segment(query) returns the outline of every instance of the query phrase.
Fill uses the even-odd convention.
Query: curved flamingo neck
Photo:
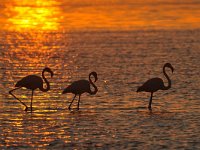
[[[94,91],[89,90],[91,91],[89,92],[91,95],[95,95],[97,93],[98,89],[96,85],[95,85],[91,79],[91,75],[93,74],[89,74],[89,80],[90,84],[94,87]]]
[[[45,77],[44,74],[45,70],[43,70],[42,74],[42,78],[43,78],[47,86],[46,89],[42,86],[40,89],[41,91],[46,92],[49,90],[50,90],[50,85],[48,81]]]
[[[165,70],[166,66],[164,66],[163,69],[163,73],[168,81],[168,85],[163,87],[163,90],[169,90],[167,89],[171,88],[171,81]]]

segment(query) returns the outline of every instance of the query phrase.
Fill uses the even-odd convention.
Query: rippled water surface
[[[159,149],[163,148],[186,149],[199,149],[200,129],[200,78],[199,74],[200,70],[200,30],[137,30],[135,31],[115,31],[56,32],[1,32],[0,45],[0,114],[0,145],[1,149],[30,148],[40,148],[53,149],[57,148],[88,149],[131,149],[135,148],[142,149]],[[42,69],[47,66],[55,72],[52,79],[49,74],[45,74],[51,86],[51,90],[45,93],[38,90],[34,91],[33,109],[33,113],[23,111],[24,107],[7,92],[14,88],[15,83],[23,77],[30,74],[35,74],[41,76]],[[73,106],[74,110],[70,112],[67,108],[73,96],[72,94],[61,95],[62,90],[75,80],[82,79],[88,79],[88,74],[92,71],[97,71],[99,80],[96,83],[99,90],[97,94],[93,96],[85,94],[81,97],[80,111],[76,111],[77,100]],[[135,93],[136,89],[146,80],[153,77],[161,77],[167,85],[167,82],[163,75],[162,71],[163,64],[169,62],[174,66],[175,70],[173,74],[168,69],[167,71],[172,81],[172,88],[167,91],[160,91],[156,93],[152,103],[153,111],[149,112],[147,108],[149,96],[149,93]],[[29,106],[30,103],[31,90],[21,89],[13,93]]]
[[[33,1],[27,0],[1,0],[0,7],[0,122],[0,149],[120,149],[200,149],[200,72],[200,8],[200,2],[196,0],[170,0],[166,1],[156,0],[143,0],[139,1],[125,0],[37,0]],[[39,90],[34,90],[33,107],[33,112],[25,112],[23,106],[8,93],[22,77],[32,74],[40,76],[44,67],[50,67],[54,73],[53,79],[48,73],[44,74],[50,83],[51,88],[47,93]],[[99,90],[96,95],[85,94],[81,96],[80,110],[76,111],[77,99],[74,103],[72,112],[67,109],[73,97],[72,94],[61,95],[64,88],[76,80],[83,79],[88,79],[88,75],[91,71],[95,71],[99,74],[96,84]],[[169,69],[167,73],[172,81],[172,86],[169,90],[155,92],[151,112],[147,109],[150,93],[136,93],[137,88],[148,79],[155,77],[161,77],[167,86],[167,81],[163,75],[162,68],[165,62],[170,62],[175,69],[173,75]],[[13,92],[17,97],[29,106],[31,97],[31,91],[26,89],[20,89]]]

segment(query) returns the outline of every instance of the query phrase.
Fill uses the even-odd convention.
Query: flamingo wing
[[[90,90],[90,85],[89,81],[85,80],[79,80],[74,82],[65,89],[64,90],[62,93],[65,94],[63,93],[68,93],[81,94],[85,92],[89,92]]]
[[[163,88],[164,86],[163,80],[160,78],[153,78],[148,80],[142,85],[142,86],[138,88],[137,92],[143,91],[148,92],[156,92],[158,90]]]
[[[24,87],[28,89],[34,90],[42,86],[43,86],[43,81],[41,77],[34,75],[31,75],[27,76],[21,79],[21,80],[16,83],[15,87]]]

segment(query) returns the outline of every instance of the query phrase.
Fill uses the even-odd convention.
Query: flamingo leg
[[[31,109],[31,113],[32,111],[32,103],[34,90],[32,90],[31,103],[30,105]]]
[[[17,87],[19,88],[16,88],[12,90],[9,91],[9,95],[10,94],[16,99],[23,105],[26,107],[25,110],[26,112],[28,108],[27,105],[14,95],[12,92],[16,90],[21,88],[22,87]]]
[[[80,100],[81,95],[79,95],[78,105],[77,109],[79,110],[79,106]]]
[[[148,109],[151,110],[152,110],[151,105],[152,104],[153,92],[151,92],[151,96],[149,102]]]
[[[76,96],[76,93],[75,95],[68,108],[70,110],[71,110],[71,106]]]

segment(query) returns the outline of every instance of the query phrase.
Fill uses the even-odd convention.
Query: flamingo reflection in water
[[[171,69],[171,70],[173,74],[174,69],[170,63],[166,63],[163,67],[163,73],[167,80],[168,80],[168,84],[169,85],[165,86],[163,80],[160,78],[153,78],[148,80],[141,86],[137,89],[137,92],[143,92],[141,91],[150,92],[151,94],[151,96],[149,102],[148,109],[151,110],[152,110],[151,105],[152,103],[153,93],[159,90],[169,90],[167,89],[171,88],[171,81],[165,70],[166,68],[166,67]]]
[[[32,113],[32,103],[34,91],[35,90],[38,88],[43,92],[46,92],[50,90],[50,85],[47,79],[45,78],[44,73],[47,72],[51,74],[51,77],[53,77],[53,73],[50,68],[47,67],[43,69],[42,74],[42,78],[36,75],[29,75],[23,78],[19,81],[17,82],[15,86],[16,88],[12,90],[9,91],[9,95],[10,94],[16,99],[23,105],[25,106],[25,111],[29,110],[28,109],[27,105],[14,95],[12,92],[21,88],[24,87],[28,89],[32,90],[31,102],[30,106],[31,110]],[[47,86],[46,87],[45,89],[43,86],[43,78]]]
[[[77,108],[79,111],[79,106],[81,94],[85,93],[89,93],[91,95],[95,95],[97,93],[98,89],[94,83],[98,80],[97,75],[97,73],[95,72],[91,72],[89,75],[89,81],[87,80],[79,80],[74,82],[66,88],[63,90],[62,94],[69,93],[73,93],[74,95],[74,97],[69,106],[68,109],[71,110],[71,106],[73,102],[77,95],[79,95],[78,104]],[[91,79],[91,77],[92,75],[95,79],[95,81],[93,82]],[[94,88],[94,91],[91,90],[90,86],[91,84]]]

